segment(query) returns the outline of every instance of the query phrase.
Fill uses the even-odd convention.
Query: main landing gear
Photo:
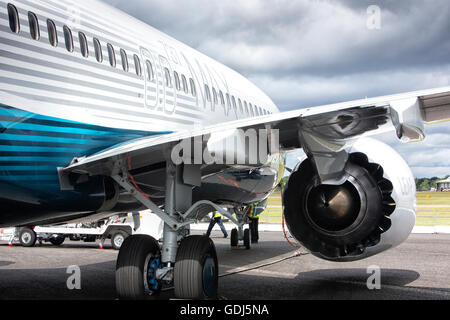
[[[205,236],[187,236],[187,226],[211,212],[211,203],[202,203],[191,206],[192,200],[192,186],[184,181],[182,173],[193,168],[179,167],[169,163],[166,170],[166,197],[164,211],[158,207],[129,180],[127,171],[122,168],[122,172],[111,177],[145,206],[159,216],[165,222],[163,236],[161,245],[152,237],[145,235],[135,235],[127,237],[120,248],[116,266],[116,290],[120,299],[143,299],[158,296],[164,284],[173,285],[175,297],[181,299],[213,299],[217,298],[218,280],[218,263],[216,251],[214,244],[210,238]]]
[[[251,248],[250,241],[250,230],[248,229],[243,230],[243,233],[240,237],[238,229],[234,228],[233,230],[232,228],[230,242],[232,248],[238,248],[239,246],[239,241],[243,241],[243,247],[248,250]]]
[[[190,236],[183,239],[178,247],[174,268],[164,267],[158,242],[150,236],[144,235],[135,235],[127,238],[120,249],[116,267],[116,290],[120,299],[141,299],[155,297],[160,293],[164,282],[173,283],[176,298],[202,300],[216,298],[218,285],[218,262],[215,247],[211,239],[204,236]],[[173,276],[167,276],[169,272],[173,272]]]

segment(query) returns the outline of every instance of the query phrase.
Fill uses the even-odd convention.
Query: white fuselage
[[[118,145],[145,138],[192,130],[240,119],[257,117],[279,112],[277,107],[263,92],[242,76],[221,64],[149,26],[99,1],[87,0],[78,1],[60,0],[0,0],[0,206],[3,212],[0,216],[0,225],[30,223],[43,219],[58,217],[63,221],[67,212],[88,215],[100,209],[105,198],[104,180],[100,177],[92,177],[88,183],[79,182],[76,190],[63,190],[57,168],[65,168],[76,158],[88,157]],[[280,175],[274,174],[264,191],[250,197],[247,201],[256,201],[271,191]],[[256,185],[251,185],[249,191],[255,189]],[[242,191],[236,191],[241,199]],[[153,182],[161,177],[151,178]]]
[[[170,132],[277,112],[276,106],[263,92],[242,76],[221,64],[149,26],[99,1],[22,0],[18,1],[0,1],[0,36],[1,40],[0,69],[2,73],[0,80],[1,103],[35,113],[93,125],[107,126],[115,128],[157,132]],[[10,27],[7,4],[16,6],[19,15],[20,31],[14,34]],[[39,28],[39,38],[35,40],[30,29],[29,11],[37,17]],[[53,29],[49,28],[49,19],[56,28],[57,44],[51,45]]]

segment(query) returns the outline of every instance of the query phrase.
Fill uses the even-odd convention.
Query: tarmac
[[[276,231],[261,231],[260,242],[248,250],[242,248],[232,249],[216,225],[211,236],[215,243],[219,261],[219,298],[226,300],[315,300],[319,299],[344,300],[413,300],[417,299],[450,300],[450,234],[412,234],[407,241],[398,247],[362,261],[343,263],[328,262],[317,258],[302,249],[295,248],[287,242],[282,232]],[[55,247],[50,244],[45,244],[31,248],[25,248],[17,245],[10,248],[7,243],[0,243],[0,300],[16,299],[69,300],[116,300],[115,287],[115,265],[118,252],[112,249],[107,241],[103,250],[97,249],[99,244],[67,241],[61,247]],[[69,289],[67,285],[73,272],[71,266],[80,266],[80,288]],[[379,270],[380,288],[369,289],[368,284],[374,268]],[[159,299],[174,299],[174,293],[170,287],[166,287]],[[200,234],[204,232],[193,228],[192,234]]]

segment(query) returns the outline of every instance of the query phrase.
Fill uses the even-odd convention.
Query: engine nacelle
[[[415,224],[416,194],[415,182],[410,168],[401,156],[388,145],[370,138],[362,138],[351,148],[349,160],[345,169],[349,178],[342,186],[321,185],[318,176],[311,162],[307,160],[299,164],[288,180],[283,196],[284,212],[287,225],[292,235],[307,249],[314,255],[327,260],[338,261],[350,261],[363,259],[399,245],[408,238]]]

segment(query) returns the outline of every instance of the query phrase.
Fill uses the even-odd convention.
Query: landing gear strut
[[[121,173],[111,177],[145,206],[156,214],[165,222],[161,247],[153,237],[142,235],[135,235],[127,237],[120,249],[116,269],[116,286],[119,297],[125,299],[140,299],[157,295],[161,290],[163,283],[173,283],[175,296],[181,299],[213,299],[217,296],[218,280],[218,264],[215,246],[210,238],[202,236],[185,236],[185,227],[201,217],[201,206],[192,206],[192,184],[183,182],[183,174],[188,170],[201,170],[177,166],[168,161],[166,171],[166,195],[164,211],[155,205],[146,195],[139,191],[137,186],[128,182],[128,173],[122,166]],[[211,206],[203,203],[204,207]]]

